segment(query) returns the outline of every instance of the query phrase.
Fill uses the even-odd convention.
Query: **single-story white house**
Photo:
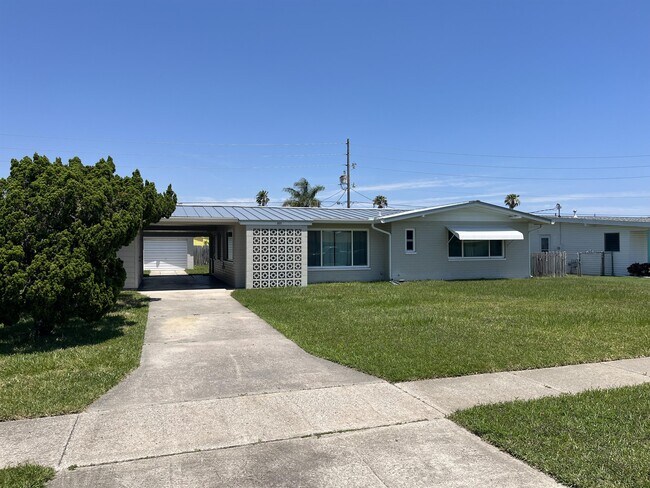
[[[574,217],[549,217],[552,223],[543,225],[531,232],[531,252],[566,251],[568,261],[575,273],[579,259],[582,274],[628,276],[627,267],[631,264],[637,262],[643,263],[650,262],[650,217],[597,217],[578,216]]]
[[[249,207],[202,204],[179,204],[172,217],[144,229],[145,237],[180,239],[197,235],[210,236],[210,273],[228,285],[237,288],[258,288],[292,286],[305,286],[309,283],[330,282],[394,280],[523,278],[530,276],[530,232],[550,223],[549,219],[477,201],[413,210],[375,209],[260,207]],[[119,252],[127,272],[127,288],[138,288],[142,279],[142,237]]]

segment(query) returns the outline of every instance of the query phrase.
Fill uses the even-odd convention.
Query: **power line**
[[[238,171],[257,170],[270,170],[275,169],[298,168],[336,167],[341,163],[322,163],[300,164],[295,163],[277,164],[273,164],[261,166],[231,166],[223,162],[214,162],[212,165],[208,166],[203,163],[191,164],[178,164],[168,165],[152,163],[153,164],[146,163],[114,162],[118,168],[131,167],[135,169],[181,169],[204,170],[213,170],[216,168],[223,170],[234,170]]]
[[[362,144],[358,146],[372,148],[425,153],[434,154],[460,156],[484,157],[495,158],[524,159],[618,159],[633,158],[650,157],[650,154],[615,155],[593,156],[595,155],[583,156],[565,156],[519,155],[479,154],[475,153],[447,152],[417,149],[393,147],[387,146],[378,146]]]
[[[53,139],[82,142],[97,142],[118,143],[139,144],[162,145],[202,145],[214,147],[273,147],[296,146],[314,146],[337,145],[343,145],[343,142],[315,142],[293,143],[224,143],[202,142],[176,141],[141,141],[135,140],[103,139],[85,139],[54,136],[32,135],[18,134],[0,133],[0,136],[11,137],[19,137],[41,139]]]
[[[239,171],[254,170],[279,169],[292,168],[304,168],[329,167],[338,166],[338,163],[325,163],[303,164],[286,164],[276,165],[254,166],[245,167],[239,166],[226,166],[216,162],[215,165],[209,166],[183,165],[161,165],[133,164],[139,168],[154,169],[166,168],[171,169],[204,169],[208,170],[217,168],[224,170],[235,170]]]
[[[337,200],[335,204],[335,205],[339,205],[344,195],[348,196],[346,195],[348,194],[344,191],[343,191]],[[350,206],[347,206],[347,208],[350,208]],[[351,205],[351,202],[350,203]]]
[[[355,192],[355,193],[363,197],[372,202],[374,202],[374,199],[367,196],[354,189],[351,190]]]
[[[533,211],[527,212],[530,213],[536,213],[547,212],[554,211],[558,210],[554,207],[555,208],[544,209]]]
[[[244,157],[248,158],[252,155],[255,157],[265,158],[280,157],[315,157],[344,156],[346,153],[301,153],[303,154],[287,153],[259,154],[252,152],[246,153],[224,154],[202,153],[185,153],[182,152],[178,153],[172,153],[171,156],[178,157],[191,157],[204,156],[212,158],[225,158]],[[0,146],[0,149],[8,151],[28,151],[32,154],[35,152],[45,152],[47,151],[61,153],[68,153],[76,155],[83,154],[93,154],[102,153],[105,151],[97,150],[74,150],[51,148],[40,148],[36,151],[31,148],[20,147]],[[170,157],[170,154],[141,153],[125,152],[119,151],[111,151],[108,155],[114,158],[127,156],[134,157]]]
[[[545,177],[541,177],[537,178],[533,177],[508,177],[488,175],[474,175],[460,174],[438,173],[425,172],[409,170],[402,170],[387,168],[372,167],[364,165],[364,168],[382,171],[388,171],[404,173],[408,173],[429,175],[454,177],[475,178],[486,179],[509,180],[564,181],[577,181],[600,180],[618,180],[641,179],[650,178],[650,175],[643,175],[624,177],[617,176],[607,177],[591,177],[569,178]]]
[[[532,168],[528,166],[517,166],[489,165],[466,163],[451,163],[428,161],[417,160],[376,156],[366,156],[369,158],[400,162],[406,162],[422,164],[427,164],[443,166],[460,167],[471,167],[497,169],[519,169],[540,171],[541,170],[610,170],[627,169],[650,168],[650,165],[636,165],[616,166],[574,167],[568,167],[564,166],[560,167],[554,166],[550,166],[536,167]]]
[[[320,200],[323,201],[328,201],[340,195],[338,194],[343,194],[345,190],[341,190],[343,189],[339,190],[338,190],[333,194]]]
[[[340,204],[341,200],[345,194],[345,191],[341,190],[337,195],[338,195],[338,197],[336,201],[329,203],[331,200],[325,199],[321,200],[321,206],[324,207],[331,208],[336,206]],[[329,204],[325,205],[323,205],[324,202],[328,202]]]

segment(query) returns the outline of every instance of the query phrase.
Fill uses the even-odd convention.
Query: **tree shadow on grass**
[[[137,323],[125,315],[129,312],[147,306],[149,298],[145,296],[128,293],[123,293],[109,314],[94,322],[86,322],[78,318],[72,319],[57,327],[52,335],[43,337],[36,335],[32,319],[23,319],[16,324],[8,327],[0,325],[0,355],[23,354],[43,352],[101,343],[116,337],[124,335],[124,329]]]

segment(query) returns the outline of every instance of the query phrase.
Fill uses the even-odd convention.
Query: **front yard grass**
[[[588,277],[446,282],[441,281],[411,282],[397,286],[386,282],[322,284],[296,288],[233,291],[234,297],[308,352],[392,381],[397,381],[545,367],[650,355],[650,280],[626,278]]]
[[[489,442],[545,472],[566,485],[584,488],[591,487],[650,487],[650,383],[646,385],[599,391],[589,391],[580,394],[476,407],[453,414],[450,418]]]
[[[45,486],[47,482],[54,478],[55,474],[54,469],[37,465],[29,464],[23,464],[21,465],[0,469],[0,488],[40,488]]]
[[[185,270],[188,275],[204,275],[209,274],[209,267],[206,263],[206,265],[196,265],[191,269],[187,269]]]
[[[34,337],[30,324],[26,321],[12,327],[0,327],[0,420],[11,420],[71,413],[80,411],[119,382],[125,375],[139,364],[148,310],[148,298],[135,292],[123,292],[120,297],[115,310],[100,320],[89,324],[79,320],[71,320],[63,326],[51,337]]]

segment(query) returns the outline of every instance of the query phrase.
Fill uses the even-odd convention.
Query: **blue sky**
[[[78,154],[86,164],[111,154],[123,175],[137,168],[161,188],[171,182],[182,201],[252,202],[257,190],[267,189],[276,204],[284,198],[282,188],[302,177],[326,187],[324,205],[337,205],[339,176],[344,168],[345,138],[351,138],[355,206],[365,206],[376,194],[386,195],[391,206],[404,208],[475,199],[501,204],[506,193],[520,193],[523,211],[537,211],[561,203],[565,214],[576,208],[580,214],[650,215],[650,1],[472,1],[420,2],[374,1],[75,2],[39,2],[4,0],[0,4],[3,38],[0,48],[0,177],[8,174],[10,158],[39,153],[67,159]]]

